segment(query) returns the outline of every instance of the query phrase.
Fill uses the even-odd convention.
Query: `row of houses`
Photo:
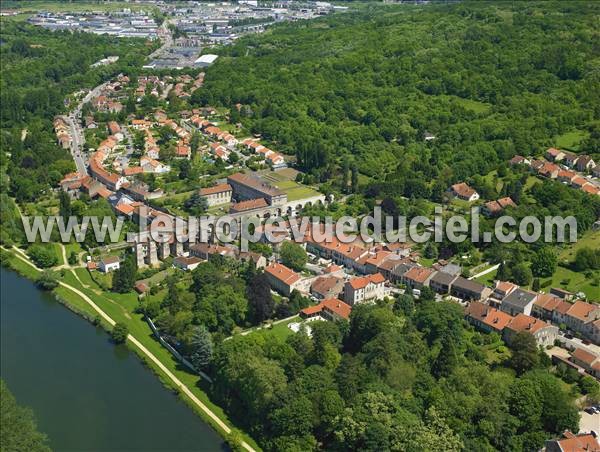
[[[600,344],[600,306],[580,300],[573,300],[570,294],[562,290],[552,289],[550,293],[538,293],[524,289],[510,282],[502,281],[497,281],[487,301],[489,305],[512,316],[520,314],[530,315],[558,326],[564,325],[564,327],[588,339],[593,343]]]
[[[488,333],[495,332],[501,335],[505,341],[510,344],[514,336],[520,332],[525,332],[530,334],[535,338],[537,343],[542,346],[553,345],[555,340],[558,336],[559,331],[558,327],[552,325],[540,319],[521,313],[514,316],[481,302],[473,302],[469,304],[465,312],[468,321],[480,330]]]
[[[546,157],[551,161],[540,160],[536,159],[530,160],[518,155],[512,158],[510,162],[513,165],[526,165],[535,173],[539,176],[549,179],[556,180],[571,187],[585,192],[592,195],[600,195],[600,188],[581,174],[574,170],[583,172],[590,171],[594,177],[600,177],[600,167],[588,156],[579,156],[575,154],[565,153],[551,147],[546,153]],[[580,165],[576,165],[579,161]]]

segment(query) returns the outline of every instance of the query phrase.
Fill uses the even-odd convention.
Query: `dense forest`
[[[471,2],[448,5],[365,7],[357,12],[335,15],[314,21],[280,25],[262,36],[249,36],[218,52],[223,56],[208,70],[205,86],[192,97],[197,104],[224,104],[232,107],[232,118],[272,142],[275,148],[296,156],[301,167],[323,182],[339,175],[346,159],[364,175],[377,178],[379,189],[391,193],[426,197],[453,183],[477,174],[484,175],[517,153],[525,155],[542,152],[559,135],[576,129],[584,138],[580,151],[598,152],[598,106],[600,102],[600,80],[597,18],[600,10],[598,2],[516,2],[508,3]],[[435,140],[424,141],[426,132],[435,136]]]
[[[564,368],[558,373],[574,385],[573,390],[549,370],[548,358],[538,349],[532,336],[522,332],[515,340],[513,352],[509,353],[498,336],[477,333],[464,323],[462,309],[458,304],[422,299],[415,303],[411,296],[402,296],[393,302],[355,306],[349,322],[311,322],[312,336],[301,332],[284,338],[268,332],[235,337],[216,345],[212,359],[218,400],[230,411],[236,421],[244,425],[266,450],[280,451],[337,450],[485,451],[498,450],[536,450],[542,447],[544,440],[559,434],[565,429],[577,430],[578,415],[573,396],[578,386],[598,392],[593,380],[572,375]]]

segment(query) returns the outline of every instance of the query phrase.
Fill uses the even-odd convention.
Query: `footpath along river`
[[[5,268],[0,268],[0,375],[20,404],[33,408],[39,429],[48,435],[51,448],[56,451],[213,451],[226,450],[220,437],[174,394],[164,388],[156,376],[140,362],[136,355],[124,346],[113,346],[106,332],[83,320],[60,304],[50,295],[36,288],[32,282]]]

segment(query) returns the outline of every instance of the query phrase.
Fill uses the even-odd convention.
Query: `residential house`
[[[319,316],[327,320],[333,321],[342,320],[347,320],[349,319],[352,308],[351,306],[336,298],[331,298],[322,301],[317,305],[306,308],[300,311],[300,317],[304,319]]]
[[[252,199],[239,202],[232,204],[228,212],[232,214],[236,213],[240,213],[254,210],[259,209],[263,209],[269,207],[267,201],[263,198],[255,198],[257,199]]]
[[[322,299],[337,298],[343,292],[344,288],[344,281],[342,278],[334,276],[322,276],[315,279],[312,284],[310,288],[310,293],[318,299]]]
[[[118,256],[107,256],[101,259],[99,263],[98,268],[101,272],[106,273],[116,270],[120,268],[120,261]]]
[[[565,153],[565,155],[563,161],[566,166],[570,168],[574,168],[576,166],[577,162],[579,159],[579,155],[571,153]]]
[[[201,197],[205,198],[209,207],[222,204],[230,203],[232,198],[232,187],[228,184],[224,183],[209,187],[200,189],[199,193]]]
[[[256,269],[258,269],[266,267],[267,261],[265,257],[261,254],[249,251],[243,252],[245,251],[240,251],[237,256],[240,261],[245,262],[253,262]]]
[[[596,436],[596,435],[590,433],[574,434],[569,431],[564,431],[562,439],[550,440],[545,441],[545,452],[600,452],[600,444]]]
[[[561,288],[558,288],[554,287],[556,288],[551,288],[550,293],[564,300],[569,301],[573,300],[574,296],[574,294],[573,293],[568,291]]]
[[[561,299],[551,294],[541,293],[543,294],[539,294],[532,308],[532,315],[546,321],[552,321],[554,309],[563,301]]]
[[[565,183],[570,185],[573,179],[578,176],[577,173],[571,170],[560,170],[557,176],[558,181]]]
[[[463,182],[462,183],[454,184],[448,189],[448,193],[452,196],[465,201],[472,202],[480,198],[479,194],[472,188],[468,185]]]
[[[551,179],[555,179],[558,177],[558,173],[562,170],[561,169],[557,164],[547,162],[546,161],[540,169],[539,167],[538,173],[540,176],[545,177]]]
[[[482,211],[483,214],[489,217],[497,216],[497,215],[501,214],[504,209],[508,207],[518,207],[510,197],[505,197],[499,199],[495,201],[490,201],[484,204]]]
[[[558,325],[564,324],[566,327],[566,314],[570,308],[571,308],[572,304],[566,301],[562,300],[554,307],[552,314],[552,322]]]
[[[488,301],[490,305],[497,307],[501,305],[503,299],[520,286],[513,283],[506,281],[496,280],[491,294]]]
[[[410,289],[421,289],[425,286],[428,286],[431,279],[435,273],[435,270],[426,267],[416,266],[407,270],[402,276],[401,281],[405,285]]]
[[[466,309],[466,315],[467,321],[473,325],[478,329],[487,333],[494,332],[501,334],[505,327],[510,323],[513,318],[508,314],[483,303],[474,301],[470,303]]]
[[[501,310],[513,316],[520,314],[530,315],[534,304],[539,294],[519,288],[517,288],[504,298],[500,306]]]
[[[518,155],[516,155],[509,161],[510,165],[514,166],[517,165],[528,165],[531,163],[530,160],[529,160],[522,156]]]
[[[429,285],[431,289],[438,293],[443,294],[449,294],[453,283],[458,277],[458,276],[440,271],[437,271],[429,281]]]
[[[600,356],[588,350],[581,348],[576,348],[571,353],[570,361],[582,368],[588,373],[596,378],[600,379]]]
[[[450,294],[463,300],[477,300],[486,299],[492,291],[482,284],[472,280],[469,280],[463,277],[459,276],[451,283]]]
[[[558,336],[559,331],[558,327],[552,325],[541,320],[522,313],[518,313],[505,328],[503,332],[503,339],[509,344],[510,344],[515,335],[520,332],[526,332],[532,335],[538,344],[542,346],[553,345],[555,340]]]
[[[403,282],[403,278],[406,273],[413,268],[418,267],[416,264],[406,258],[403,262],[398,265],[395,265],[391,270],[391,277],[387,279],[395,283]]]
[[[290,296],[293,290],[300,288],[301,279],[300,275],[282,264],[274,262],[265,267],[265,273],[272,289],[286,296]]]
[[[352,306],[356,304],[383,298],[385,294],[385,278],[380,273],[359,277],[355,277],[346,282],[344,286],[344,301],[345,301]]]
[[[578,175],[572,179],[571,182],[571,186],[578,189],[582,189],[585,186],[589,184],[589,182],[583,177]]]
[[[600,308],[598,305],[589,303],[582,301],[575,301],[564,315],[564,322],[568,328],[575,332],[584,333],[586,329],[586,324],[591,323],[600,318]]]
[[[189,252],[191,256],[194,256],[205,260],[209,260],[212,255],[218,255],[226,257],[235,257],[235,253],[232,249],[219,245],[215,244],[203,243],[197,243],[189,247]]]
[[[558,149],[554,148],[550,148],[546,151],[545,155],[546,159],[550,161],[555,162],[562,160],[565,156],[564,152]]]
[[[191,157],[191,147],[184,144],[179,144],[176,148],[176,152],[175,156],[178,158],[184,158],[189,160]]]
[[[203,261],[199,258],[194,256],[187,257],[183,256],[178,256],[173,259],[173,267],[181,269],[185,271],[191,271],[198,267]]]
[[[587,155],[581,155],[577,161],[575,166],[578,171],[582,172],[586,172],[594,168],[596,165],[595,161],[593,160],[591,156]]]

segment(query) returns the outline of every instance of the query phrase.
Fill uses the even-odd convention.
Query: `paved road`
[[[151,60],[158,57],[162,54],[164,50],[170,47],[173,43],[173,39],[172,34],[168,27],[169,21],[165,19],[162,24],[159,28],[157,32],[159,37],[163,43],[161,47],[156,50],[151,54],[147,57]]]
[[[69,127],[71,132],[72,142],[70,150],[78,172],[84,175],[88,174],[86,157],[83,152],[83,145],[85,142],[84,134],[80,124],[81,118],[81,113],[83,105],[88,102],[93,98],[98,96],[102,90],[109,82],[105,82],[89,91],[86,95],[71,112],[68,116],[63,116]]]

